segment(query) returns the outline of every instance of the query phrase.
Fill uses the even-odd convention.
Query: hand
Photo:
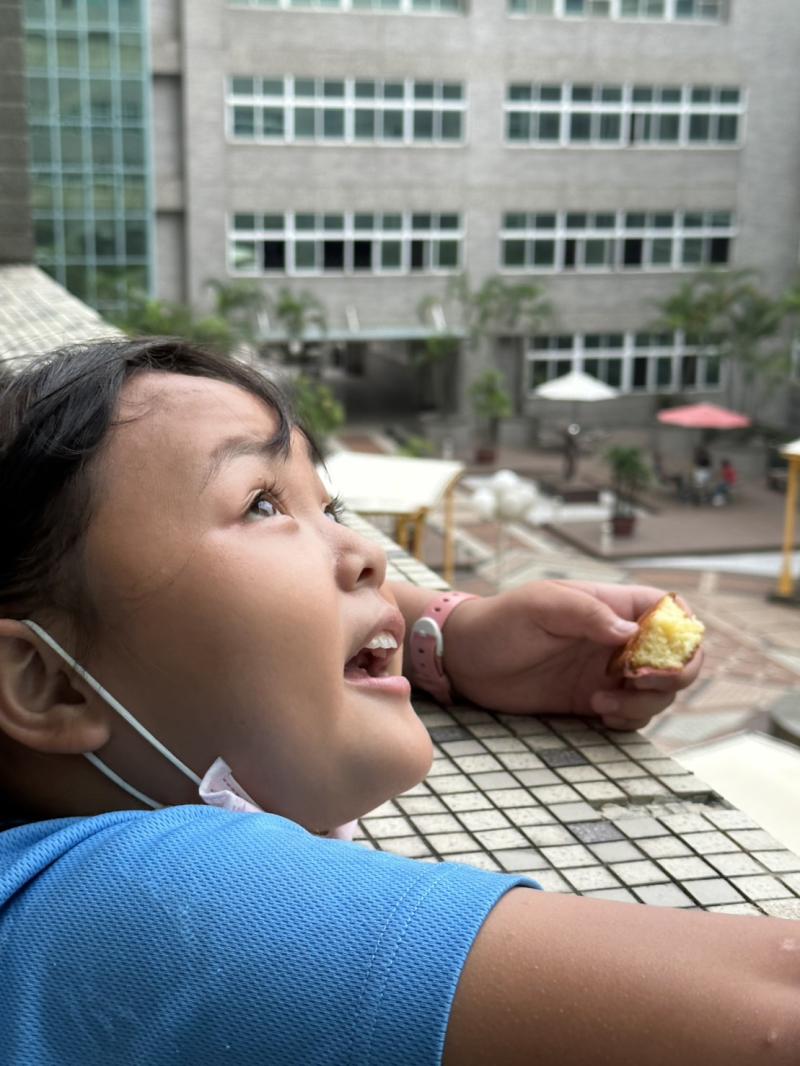
[[[702,665],[702,648],[682,671],[673,675],[626,679],[609,676],[606,670],[613,651],[636,631],[635,620],[663,596],[664,591],[649,586],[597,584],[565,581],[534,581],[504,593],[463,603],[452,615],[445,631],[444,666],[455,692],[488,709],[506,713],[548,713],[597,714],[607,727],[635,731],[671,704],[676,693],[694,681]]]

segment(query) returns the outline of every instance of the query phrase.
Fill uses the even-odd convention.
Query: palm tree
[[[206,282],[206,288],[212,290],[214,294],[216,316],[228,322],[239,334],[243,342],[255,348],[259,346],[261,330],[261,317],[267,309],[268,303],[264,290],[258,283],[241,280],[230,282],[223,282],[216,279],[211,279]]]
[[[309,368],[308,335],[310,331],[315,330],[322,336],[327,332],[327,318],[324,305],[316,296],[306,291],[295,293],[287,287],[281,287],[276,296],[270,299],[270,308],[275,319],[283,328],[287,339],[287,353],[290,358],[296,358],[303,367],[310,369],[314,376],[319,376],[320,368],[317,361]]]
[[[752,270],[734,271],[704,271],[683,282],[671,296],[657,304],[660,313],[652,328],[660,332],[682,332],[689,344],[712,350],[730,364],[731,371],[728,375],[728,403],[732,406],[744,405],[754,412],[765,390],[770,391],[786,368],[787,354],[773,348],[765,352],[764,347],[778,336],[786,311],[781,302],[771,299],[754,284]]]

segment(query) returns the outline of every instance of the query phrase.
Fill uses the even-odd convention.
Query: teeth
[[[365,645],[365,648],[369,650],[379,650],[377,649],[392,650],[397,649],[398,645],[396,640],[390,633],[384,632],[375,636],[370,642]]]

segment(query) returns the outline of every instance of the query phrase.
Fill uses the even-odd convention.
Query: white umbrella
[[[535,395],[544,399],[578,402],[593,402],[615,398],[620,394],[618,390],[581,371],[571,371],[565,375],[547,382],[535,389]]]
[[[571,420],[575,424],[578,404],[585,402],[594,402],[612,399],[620,395],[618,390],[581,371],[571,371],[565,375],[547,382],[537,388],[534,394],[538,397],[552,401],[564,401],[572,403]],[[565,466],[564,479],[570,481],[576,471],[577,455],[575,436],[579,431],[579,427],[570,425],[565,436]]]

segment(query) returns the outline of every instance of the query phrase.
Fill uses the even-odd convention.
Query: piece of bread
[[[675,593],[668,593],[638,619],[639,631],[615,653],[609,664],[609,673],[631,677],[639,677],[645,674],[670,674],[681,671],[691,660],[701,644],[705,628],[703,624],[679,604]]]

